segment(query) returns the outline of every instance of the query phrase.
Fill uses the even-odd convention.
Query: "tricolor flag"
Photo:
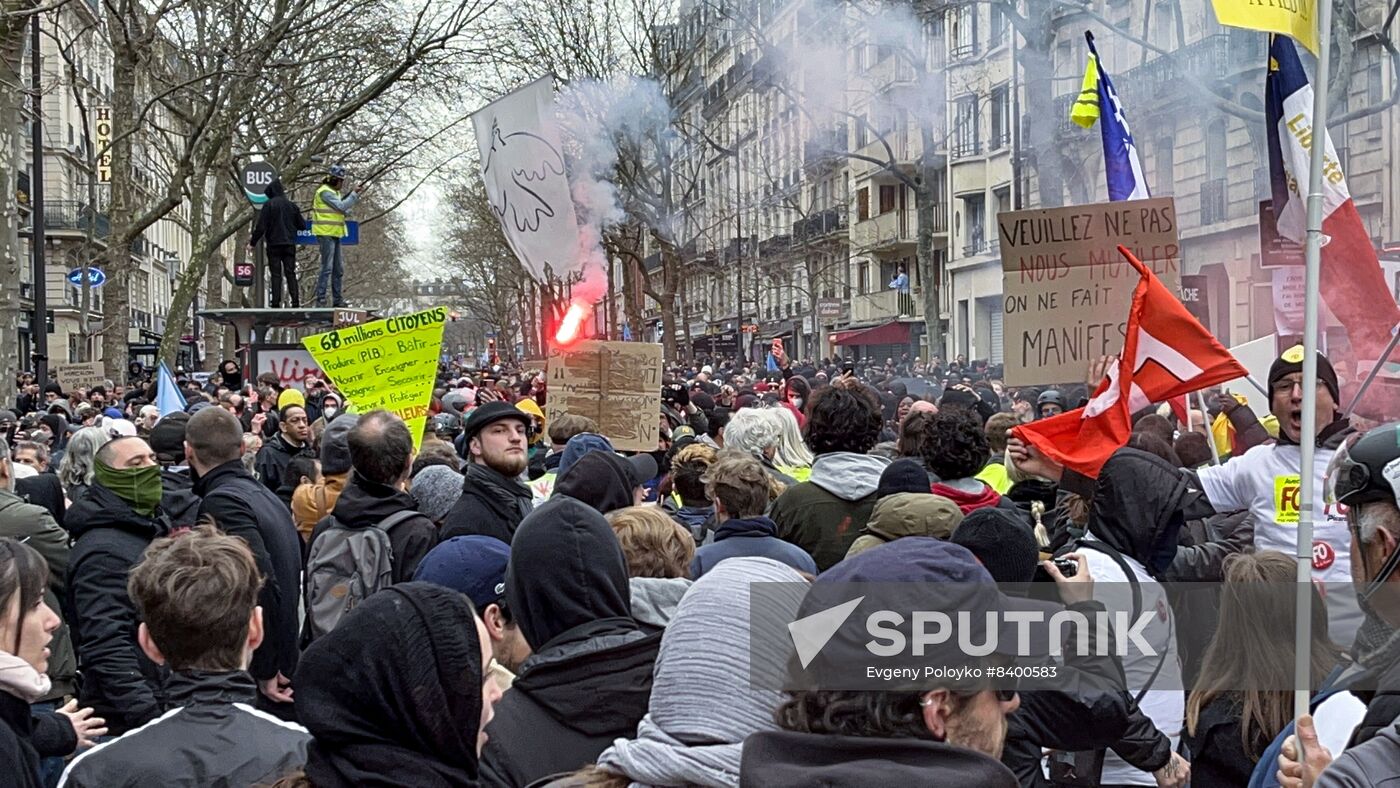
[[[1084,128],[1088,128],[1098,121],[1100,126],[1105,158],[1105,169],[1109,199],[1113,201],[1146,198],[1150,196],[1141,164],[1125,114],[1112,83],[1100,61],[1091,32],[1085,31],[1089,54],[1081,91],[1071,110],[1071,120]]]
[[[1165,401],[1249,374],[1245,368],[1193,317],[1179,299],[1122,245],[1117,249],[1141,276],[1132,297],[1123,351],[1110,365],[1107,375],[1086,407],[1015,428],[1014,434],[1060,464],[1087,476],[1095,477],[1105,461],[1128,441],[1132,431],[1131,414],[1153,403]]]
[[[1364,376],[1384,352],[1400,319],[1400,313],[1378,261],[1377,253],[1350,195],[1335,148],[1324,129],[1323,210],[1320,280],[1322,298],[1345,329]],[[1270,48],[1266,89],[1266,123],[1273,204],[1279,235],[1300,244],[1306,243],[1306,196],[1311,146],[1315,139],[1312,118],[1313,91],[1290,38],[1274,35]]]

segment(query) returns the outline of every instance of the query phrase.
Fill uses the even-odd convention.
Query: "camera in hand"
[[[1064,577],[1072,577],[1076,575],[1078,570],[1078,563],[1074,558],[1061,557],[1053,558],[1053,563]]]

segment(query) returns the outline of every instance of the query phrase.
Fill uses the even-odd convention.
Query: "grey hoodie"
[[[846,452],[833,452],[819,455],[813,463],[809,482],[844,500],[853,501],[865,498],[877,490],[882,473],[890,463],[889,459],[876,456]]]
[[[692,581],[687,578],[663,578],[633,577],[629,581],[633,617],[645,631],[651,632],[663,629],[670,623],[682,598],[692,585]]]

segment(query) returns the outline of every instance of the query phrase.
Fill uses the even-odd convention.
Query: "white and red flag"
[[[1152,404],[1167,401],[1227,381],[1246,376],[1248,372],[1149,270],[1122,245],[1117,249],[1140,275],[1131,303],[1122,353],[1108,365],[1107,375],[1085,407],[1015,428],[1014,434],[1060,464],[1092,478],[1114,451],[1126,444],[1132,430],[1131,414]]]

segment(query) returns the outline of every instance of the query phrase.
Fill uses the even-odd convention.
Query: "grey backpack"
[[[393,514],[371,527],[351,528],[344,526],[332,514],[326,530],[317,536],[310,548],[305,573],[307,634],[312,641],[332,630],[347,613],[374,593],[391,585],[393,554],[389,534],[393,527],[421,515],[417,511],[405,510]]]

